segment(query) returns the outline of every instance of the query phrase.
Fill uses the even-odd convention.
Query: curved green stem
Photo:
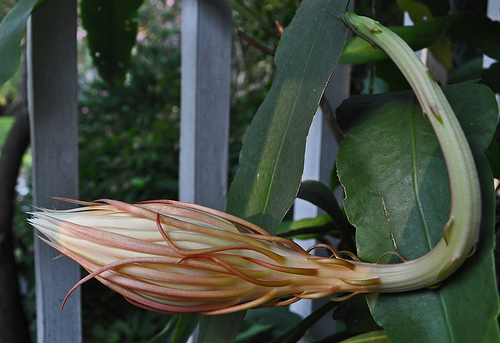
[[[392,31],[371,19],[347,12],[343,16],[344,22],[358,35],[376,47],[382,49],[394,62],[404,75],[415,93],[424,114],[434,129],[443,153],[449,176],[451,192],[451,209],[449,218],[443,229],[443,237],[432,251],[420,258],[400,264],[390,265],[375,265],[357,264],[356,268],[360,271],[366,268],[366,280],[376,277],[381,281],[377,286],[367,287],[367,291],[394,292],[415,289],[439,283],[454,272],[465,260],[477,242],[481,218],[481,204],[480,187],[474,160],[466,138],[452,109],[441,89],[427,68],[404,41]]]

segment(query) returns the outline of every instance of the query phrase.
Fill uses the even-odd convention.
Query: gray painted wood
[[[199,204],[221,210],[225,208],[227,194],[228,144],[230,93],[231,20],[231,10],[223,0],[184,0],[182,6],[182,47],[181,120],[179,194],[180,200]]]
[[[35,206],[61,209],[68,208],[68,204],[49,198],[55,196],[78,198],[77,83],[76,50],[76,1],[60,0],[51,0],[40,6],[33,14],[28,25],[28,93],[31,127],[31,141],[33,160],[33,200]],[[37,339],[38,343],[81,342],[81,317],[80,294],[78,290],[71,295],[62,312],[61,308],[62,302],[69,289],[80,279],[80,266],[65,257],[56,258],[61,255],[35,237],[35,271],[37,302]]]

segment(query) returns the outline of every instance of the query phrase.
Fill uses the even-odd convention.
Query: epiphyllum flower
[[[206,314],[222,314],[259,306],[277,306],[289,304],[301,298],[315,298],[328,296],[340,291],[359,292],[368,291],[370,285],[379,284],[379,279],[352,279],[355,261],[342,260],[338,255],[334,258],[323,258],[311,255],[292,241],[268,234],[260,228],[246,221],[219,211],[192,204],[165,200],[142,202],[134,205],[112,200],[103,200],[99,203],[76,202],[87,206],[71,210],[35,212],[30,222],[50,240],[39,237],[48,244],[84,267],[90,274],[75,285],[68,295],[76,288],[87,280],[94,278],[121,294],[131,303],[150,310],[172,314],[194,312]]]

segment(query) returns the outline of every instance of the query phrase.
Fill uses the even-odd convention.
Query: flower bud
[[[378,279],[352,279],[356,262],[339,258],[323,258],[312,255],[290,240],[267,234],[264,230],[246,221],[228,214],[193,204],[166,200],[150,201],[133,204],[112,200],[102,200],[94,203],[71,201],[85,206],[63,211],[46,210],[33,213],[29,222],[49,239],[40,237],[43,241],[78,263],[90,273],[73,287],[66,297],[76,288],[93,277],[122,295],[133,304],[146,309],[169,314],[196,312],[206,314],[222,314],[262,306],[277,306],[289,304],[303,298],[315,298],[327,296],[339,291],[361,292],[378,283]]]

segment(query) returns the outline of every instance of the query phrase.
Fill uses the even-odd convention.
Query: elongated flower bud
[[[356,278],[354,270],[357,262],[340,258],[322,258],[309,254],[292,241],[269,234],[251,223],[225,213],[191,204],[172,201],[153,201],[138,203],[133,205],[113,200],[103,200],[98,203],[79,203],[87,206],[71,210],[35,212],[30,222],[50,240],[41,239],[88,270],[90,274],[75,285],[68,295],[77,287],[89,279],[94,278],[121,294],[133,304],[151,310],[170,314],[196,312],[207,314],[222,314],[255,307],[286,305],[299,299],[325,297],[337,292],[363,292],[369,290],[366,286],[378,284],[378,279],[369,280]]]

